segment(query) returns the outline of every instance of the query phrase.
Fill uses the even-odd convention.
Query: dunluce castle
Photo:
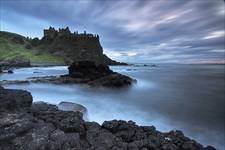
[[[41,40],[38,41],[43,45],[46,45],[49,49],[49,50],[52,54],[60,56],[64,59],[66,63],[70,63],[71,61],[78,60],[76,61],[84,60],[88,60],[93,61],[97,63],[100,63],[112,65],[122,64],[111,59],[104,54],[103,53],[103,49],[100,43],[99,39],[99,35],[95,34],[86,33],[86,31],[82,32],[84,33],[72,32],[70,31],[69,27],[56,29],[52,27],[49,28],[44,30],[44,35]]]
[[[53,27],[49,27],[49,29],[44,29],[44,36],[43,38],[47,37],[54,38],[57,36],[66,35],[71,35],[75,37],[82,37],[95,38],[99,39],[99,35],[95,34],[86,33],[86,31],[85,31],[82,33],[78,33],[78,31],[72,33],[69,28],[69,27],[64,28],[66,29],[62,28],[59,28],[59,30],[55,30],[55,28]]]

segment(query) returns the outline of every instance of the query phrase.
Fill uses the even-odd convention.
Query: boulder
[[[22,90],[5,89],[1,90],[0,91],[0,101],[1,105],[0,106],[0,110],[13,110],[22,109],[26,109],[30,108],[31,104],[32,104],[32,97],[30,93],[26,91]]]
[[[107,65],[99,64],[101,65],[96,65],[95,62],[89,61],[81,61],[77,62],[74,62],[68,67],[69,73],[70,76],[76,78],[88,78],[92,80],[94,80],[101,77],[111,74],[112,72]]]
[[[79,112],[83,114],[84,116],[87,112],[87,109],[85,107],[80,104],[73,103],[71,102],[60,102],[58,105],[58,109],[64,111],[68,111]]]
[[[14,73],[13,70],[8,70],[9,75],[10,74]]]
[[[110,70],[109,66],[102,64],[97,65],[93,62],[89,61],[81,61],[79,62],[75,62],[73,63],[68,67],[69,71],[69,76],[73,78],[78,78],[87,79],[89,80],[88,84],[92,86],[97,86],[114,87],[118,88],[131,85],[135,80],[134,80],[127,76],[114,72],[111,70]]]

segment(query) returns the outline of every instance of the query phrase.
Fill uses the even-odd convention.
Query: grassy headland
[[[29,61],[33,64],[62,64],[64,63],[63,59],[58,56],[53,55],[49,52],[48,51],[48,47],[44,46],[46,45],[32,46],[32,39],[26,38],[20,35],[13,33],[2,31],[0,31],[0,61],[3,61],[12,60],[19,57],[20,58],[27,60],[31,60]]]

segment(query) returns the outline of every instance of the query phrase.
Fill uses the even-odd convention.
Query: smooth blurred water
[[[88,110],[88,117],[90,121],[95,121],[101,123],[105,120],[119,119],[135,121],[138,125],[154,125],[159,131],[167,131],[177,129],[181,130],[188,136],[205,145],[212,145],[222,150],[224,149],[225,111],[225,80],[224,65],[160,65],[157,67],[131,66],[116,66],[110,67],[115,71],[122,73],[137,79],[137,83],[131,87],[126,89],[117,89],[93,88],[82,85],[63,85],[41,84],[34,83],[30,84],[9,85],[4,86],[9,88],[26,89],[32,93],[34,101],[45,101],[51,103],[57,104],[61,101],[68,101],[78,103],[84,105]],[[35,76],[58,75],[67,73],[67,67],[42,67],[15,69],[13,74],[6,74],[0,75],[0,80],[20,80]]]

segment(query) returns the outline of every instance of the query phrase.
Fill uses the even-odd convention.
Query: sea
[[[57,104],[63,101],[78,103],[86,107],[88,111],[87,120],[102,123],[106,120],[133,120],[136,124],[148,126],[154,125],[158,131],[166,132],[173,130],[181,130],[187,136],[206,146],[211,145],[220,150],[225,150],[225,65],[199,65],[187,64],[183,65],[179,64],[157,64],[156,66],[139,64],[125,66],[110,66],[111,70],[130,76],[138,81],[130,87],[119,89],[113,89],[100,87],[96,88],[78,84],[52,84],[42,83],[16,84],[2,85],[6,88],[17,89],[23,89],[32,93],[33,101],[44,101],[53,104]],[[35,77],[68,74],[67,66],[54,66],[52,67],[35,67],[15,69],[13,74],[0,74],[0,80],[24,80],[30,77]]]

